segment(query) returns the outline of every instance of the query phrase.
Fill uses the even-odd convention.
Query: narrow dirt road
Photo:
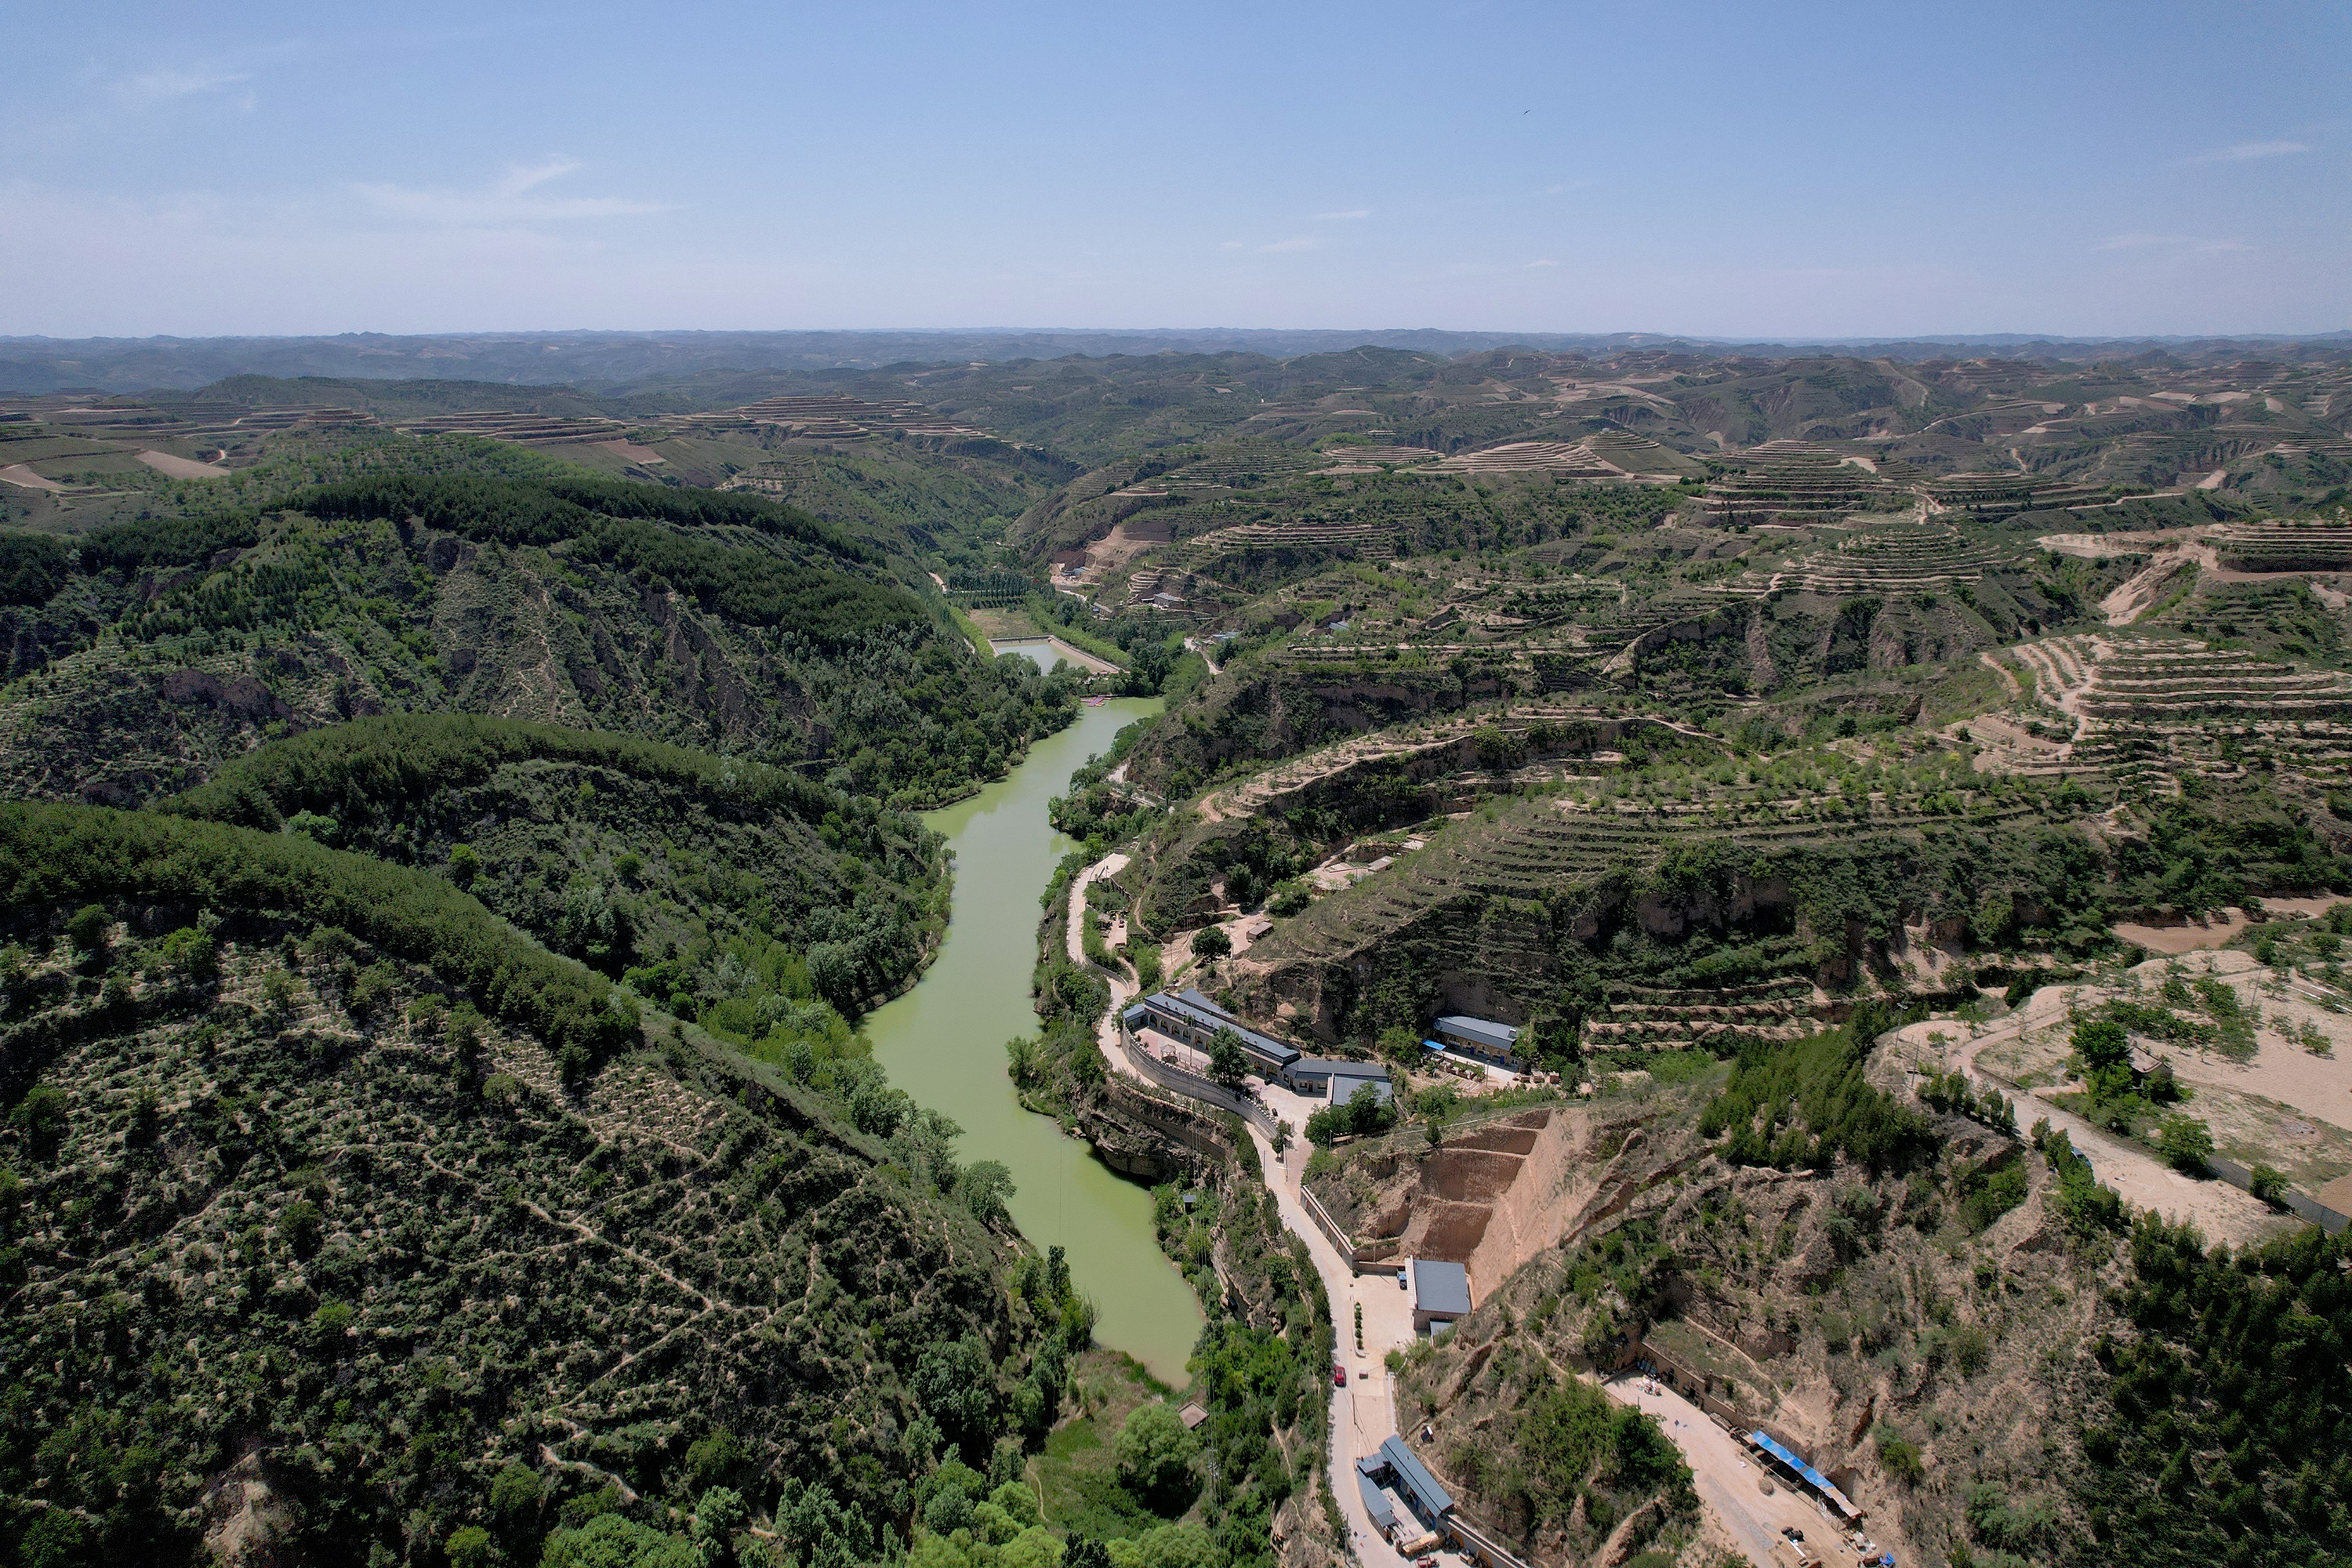
[[[1978,1058],[1987,1047],[2016,1038],[2022,1032],[2064,1021],[2068,988],[2050,986],[2039,992],[2000,1026],[1957,1045],[1952,1056],[1958,1070],[2010,1097],[2021,1129],[2030,1129],[2036,1120],[2046,1120],[2053,1131],[2064,1131],[2075,1151],[2092,1163],[2096,1177],[2135,1208],[2152,1210],[2171,1221],[2194,1223],[2209,1240],[2240,1246],[2277,1234],[2282,1225],[2267,1205],[2226,1182],[2186,1176],[2140,1147],[2116,1139],[2080,1117],[1979,1066]],[[1905,1032],[1923,1031],[1930,1026],[1912,1024]],[[1948,1030],[1954,1026],[1944,1022],[1934,1026]]]
[[[1768,1568],[1783,1526],[1802,1530],[1811,1546],[1830,1561],[1854,1555],[1839,1539],[1839,1528],[1817,1504],[1776,1484],[1769,1495],[1759,1484],[1767,1479],[1740,1443],[1697,1406],[1662,1383],[1654,1384],[1630,1371],[1597,1383],[1612,1398],[1652,1415],[1681,1450],[1694,1475],[1694,1490],[1758,1568]]]
[[[1112,1069],[1141,1081],[1150,1081],[1129,1061],[1119,1036],[1119,1016],[1139,992],[1129,976],[1112,970],[1102,970],[1110,990],[1110,1004],[1097,1024],[1097,1043]],[[1066,932],[1066,952],[1072,963],[1087,966],[1083,937],[1088,889],[1095,881],[1118,874],[1128,865],[1129,857],[1123,852],[1114,852],[1079,872],[1072,886]]]

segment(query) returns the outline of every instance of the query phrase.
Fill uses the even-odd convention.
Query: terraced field
[[[1791,864],[1792,851],[1852,851],[1857,838],[1911,844],[1964,829],[1979,835],[2037,819],[2043,803],[2036,794],[1969,790],[1773,795],[1730,785],[1672,802],[1557,797],[1526,802],[1487,821],[1473,817],[1439,832],[1423,850],[1278,925],[1234,966],[1238,986],[1267,1005],[1319,992],[1324,975],[1352,969],[1374,982],[1409,949],[1435,950],[1438,963],[1523,994],[1544,992],[1559,971],[1557,946],[1571,931],[1559,925],[1561,896],[1597,889],[1612,877],[1640,888],[1670,855],[1714,849],[1727,866]],[[1782,907],[1780,934],[1761,936],[1721,984],[1669,987],[1621,979],[1611,982],[1606,1013],[1591,1021],[1596,1043],[1655,1049],[1757,1037],[1780,1040],[1809,1031],[1820,955],[1812,934],[1790,926],[1789,891],[1768,881],[1738,892],[1694,895],[1703,906],[1717,896]],[[1643,893],[1622,917],[1653,934],[1679,937],[1694,919],[1689,904]]]
[[[1259,813],[1289,796],[1360,767],[1432,756],[1458,749],[1483,727],[1517,737],[1541,725],[1588,724],[1612,735],[1618,725],[1597,710],[1577,705],[1538,701],[1496,709],[1482,709],[1411,726],[1386,729],[1308,752],[1202,795],[1198,808],[1212,822]]]
[[[1586,1023],[1583,1036],[1594,1049],[1678,1049],[1701,1047],[1722,1053],[1751,1041],[1775,1042],[1801,1037],[1819,1028],[1816,989],[1807,976],[1793,973],[1788,977],[1752,985],[1697,989],[1625,986],[1615,989],[1603,1016]]]
[[[609,440],[620,437],[628,426],[616,420],[596,417],[553,417],[502,411],[462,412],[403,423],[400,427],[416,434],[461,434],[535,445],[548,445]]]
[[[2211,542],[2221,564],[2233,570],[2256,573],[2316,571],[2328,572],[2352,569],[2352,521],[2314,519],[2268,520],[2226,525],[2212,536]]]
[[[1814,443],[1776,439],[1739,454],[1740,472],[1712,482],[1701,504],[1711,516],[1726,521],[1779,517],[1824,517],[1856,511],[1890,511],[1908,504],[1908,497],[1877,474],[1870,460]]]
[[[1561,479],[1619,479],[1632,477],[1624,470],[1599,458],[1585,444],[1546,441],[1521,441],[1506,443],[1446,458],[1432,467],[1431,472],[1473,476],[1546,473]]]
[[[733,425],[773,425],[804,437],[860,439],[876,431],[899,430],[911,435],[967,436],[982,433],[953,421],[922,405],[901,399],[867,400],[840,395],[788,395],[772,397],[738,408],[688,418],[687,425],[717,427]]]
[[[2191,639],[2122,639],[2095,636],[2075,636],[2019,645],[2013,656],[2035,676],[2040,701],[2066,714],[2088,720],[2156,726],[2216,716],[2273,721],[2352,716],[2352,676],[2210,647]]]
[[[1958,584],[1976,584],[2006,561],[2005,553],[1994,545],[1969,540],[1958,531],[1939,522],[1908,522],[1882,525],[1855,531],[1828,550],[1816,550],[1773,567],[1755,567],[1720,586],[1721,592],[1750,597],[1789,589],[1835,597],[1874,594],[1892,596],[1948,588]]]
[[[2065,726],[2071,739],[2063,749],[2064,765],[2078,775],[2106,773],[2118,784],[2177,796],[2184,772],[2209,778],[2234,778],[2257,760],[2325,787],[2342,784],[2352,752],[2352,676],[2207,646],[2192,639],[2075,636],[2020,645],[2011,654],[2032,678],[2036,707]]]
[[[1391,522],[1358,523],[1254,522],[1213,530],[1185,542],[1171,553],[1173,561],[1190,570],[1213,573],[1220,558],[1234,554],[1283,551],[1336,551],[1368,559],[1389,559],[1396,553],[1399,525]]]
[[[1622,430],[1601,430],[1584,438],[1580,444],[1595,458],[1630,474],[1674,479],[1697,478],[1705,474],[1703,466],[1686,454],[1649,438]]]
[[[1934,510],[1956,510],[1990,521],[2031,510],[2051,510],[2105,499],[2105,493],[2095,487],[2043,474],[2026,472],[1958,473],[1928,479],[1919,487]]]
[[[1426,448],[1411,447],[1348,445],[1327,447],[1323,453],[1329,465],[1312,470],[1320,475],[1339,476],[1377,473],[1386,469],[1418,467],[1434,462],[1441,454]]]
[[[1129,497],[1208,492],[1250,487],[1284,477],[1307,474],[1324,465],[1327,455],[1304,447],[1261,439],[1247,439],[1217,444],[1197,458],[1153,479],[1141,480],[1113,494]]]

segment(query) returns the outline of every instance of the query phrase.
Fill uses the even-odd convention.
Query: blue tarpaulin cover
[[[1820,1492],[1835,1506],[1849,1516],[1858,1517],[1860,1512],[1833,1484],[1796,1454],[1761,1430],[1755,1430],[1749,1436],[1752,1443],[1787,1466]]]

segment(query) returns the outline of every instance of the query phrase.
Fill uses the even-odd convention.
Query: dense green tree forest
[[[388,455],[371,477],[286,490],[265,504],[129,520],[84,535],[68,572],[50,555],[12,568],[11,709],[26,721],[0,765],[18,792],[128,801],[195,782],[271,731],[377,712],[464,710],[613,730],[788,766],[843,790],[918,805],[950,798],[1008,766],[1032,738],[1068,721],[1068,687],[1026,663],[973,659],[929,604],[893,577],[869,545],[772,500],[601,479],[541,464],[522,473],[398,472],[392,458],[446,458],[425,442]]]
[[[159,804],[161,811],[292,831],[320,842],[437,871],[551,946],[633,985],[656,1003],[751,1043],[815,1003],[854,1017],[868,1001],[899,990],[931,950],[944,919],[945,873],[936,839],[911,818],[794,773],[628,737],[467,715],[402,715],[352,721],[268,744],[226,764],[205,785]]]

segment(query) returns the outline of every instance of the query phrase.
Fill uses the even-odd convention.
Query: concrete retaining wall
[[[1149,1126],[1152,1131],[1213,1159],[1223,1161],[1235,1153],[1223,1128],[1194,1108],[1152,1095],[1133,1084],[1114,1078],[1106,1081],[1110,1101],[1119,1112]]]

